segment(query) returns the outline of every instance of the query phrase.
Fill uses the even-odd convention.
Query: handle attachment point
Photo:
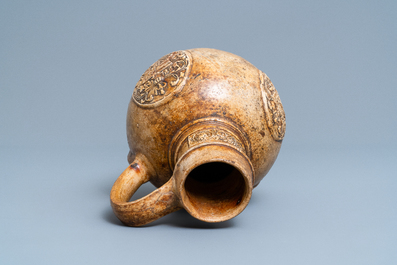
[[[126,168],[113,185],[110,196],[111,204],[113,210],[115,214],[122,223],[128,226],[141,226],[156,220],[166,215],[182,208],[178,199],[172,189],[172,178],[161,187],[142,198],[132,202],[128,202],[132,196],[142,184],[148,182],[151,176],[155,174],[155,171],[146,158],[146,157],[141,154],[137,154],[134,161]]]

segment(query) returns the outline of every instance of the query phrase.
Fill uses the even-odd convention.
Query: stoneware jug
[[[205,222],[221,222],[232,218],[241,213],[250,201],[252,191],[268,172],[275,161],[280,149],[286,127],[284,111],[278,94],[267,75],[242,58],[230,53],[213,49],[193,49],[173,52],[163,57],[153,64],[141,77],[134,90],[129,104],[127,116],[127,135],[130,151],[128,155],[129,167],[119,176],[110,193],[111,205],[115,214],[126,226],[141,226],[179,209],[183,208],[194,217]],[[148,180],[159,189],[138,200],[130,202],[130,198],[139,187]]]

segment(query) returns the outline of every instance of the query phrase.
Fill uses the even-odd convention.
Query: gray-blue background
[[[397,1],[66,1],[1,1],[0,9],[0,264],[115,264],[131,262],[190,264],[390,264],[397,264],[397,135]],[[217,48],[242,56],[268,75],[279,92],[287,117],[287,132],[279,158],[268,175],[255,190],[250,204],[241,215],[225,223],[208,224],[197,221],[181,210],[143,228],[122,227],[112,213],[109,204],[109,194],[112,184],[126,166],[127,145],[125,131],[126,109],[134,87],[140,76],[154,61],[172,51],[199,47]],[[134,199],[152,190],[149,183],[141,188]]]

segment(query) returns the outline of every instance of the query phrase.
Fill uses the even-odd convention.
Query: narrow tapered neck
[[[253,185],[254,172],[251,164],[247,156],[242,152],[236,148],[227,144],[217,143],[206,143],[208,144],[194,146],[180,156],[174,170],[175,190],[179,197],[184,208],[194,217],[200,220],[208,222],[219,222],[228,220],[238,215],[247,205],[251,197]]]

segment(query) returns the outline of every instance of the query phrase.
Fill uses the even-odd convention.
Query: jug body
[[[175,201],[167,211],[184,208],[193,216],[206,222],[217,222],[229,219],[240,213],[248,203],[253,187],[259,184],[277,158],[285,132],[285,114],[278,94],[269,78],[264,73],[242,58],[233,54],[213,49],[193,49],[174,52],[163,57],[149,68],[142,76],[135,88],[129,104],[127,116],[127,138],[130,149],[128,160],[132,165],[137,159],[149,169],[144,181],[150,181],[157,187],[168,185],[171,193],[170,198]],[[112,200],[113,209],[117,208],[118,199]],[[136,225],[128,222],[122,220],[127,225]]]

